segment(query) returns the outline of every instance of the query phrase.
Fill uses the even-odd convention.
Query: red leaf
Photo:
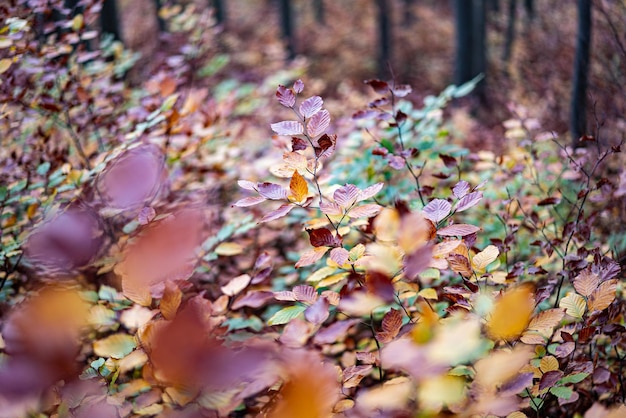
[[[554,205],[560,203],[560,199],[556,197],[549,197],[542,200],[537,203],[538,206],[543,206]]]
[[[233,204],[233,206],[240,207],[248,207],[256,205],[266,200],[267,199],[261,196],[250,196],[252,197],[247,197],[239,200]]]
[[[316,157],[321,158],[326,158],[332,155],[335,149],[336,141],[336,135],[332,135],[324,134],[318,141],[319,146],[314,148]]]
[[[382,323],[382,332],[377,333],[377,337],[379,341],[383,343],[387,343],[391,341],[396,337],[399,332],[402,325],[402,314],[400,310],[392,309],[385,314]]]
[[[366,286],[369,293],[373,294],[378,296],[387,302],[391,302],[394,301],[395,291],[393,284],[390,277],[383,273],[375,271],[369,271],[366,276]]]
[[[307,147],[307,143],[304,139],[297,137],[292,137],[292,151],[294,152],[300,150],[305,150]]]
[[[481,229],[476,226],[468,224],[452,224],[437,231],[437,235],[444,236],[466,236],[475,233]]]
[[[359,195],[360,191],[355,185],[351,184],[346,184],[335,191],[333,195],[335,202],[344,208],[347,208],[354,204],[357,199]]]
[[[461,198],[458,202],[455,208],[456,212],[461,212],[466,210],[474,206],[481,200],[483,196],[482,192],[478,191],[479,192],[473,192],[466,195]]]
[[[306,230],[309,233],[311,245],[315,247],[339,247],[341,244],[341,239],[334,236],[331,231],[326,228],[321,228],[317,229]]]
[[[446,200],[442,199],[435,199],[430,202],[423,208],[423,212],[425,217],[430,220],[434,223],[437,223],[446,218],[450,213],[452,207],[451,203]]]
[[[280,104],[288,108],[292,108],[295,104],[296,98],[293,91],[289,89],[282,85],[279,85],[276,92],[276,96]]]
[[[323,105],[323,101],[321,97],[317,96],[313,96],[303,101],[300,105],[299,109],[301,115],[305,118],[309,118],[316,114],[316,113],[320,111]]]
[[[543,374],[539,384],[539,390],[543,390],[543,389],[551,387],[559,380],[563,377],[563,372],[559,370],[552,370],[554,371],[549,371]]]
[[[260,183],[256,186],[260,195],[267,199],[276,200],[282,200],[287,198],[287,190],[281,186],[277,184],[266,182]]]
[[[323,323],[329,316],[329,304],[327,299],[321,296],[315,303],[310,306],[304,311],[304,315],[307,321],[308,321],[315,325],[319,325]]]
[[[259,222],[259,223],[263,223],[275,220],[285,216],[296,206],[292,204],[286,204],[281,206],[277,209],[271,212],[266,214]]]
[[[389,87],[388,83],[385,82],[377,79],[370,79],[363,82],[373,88],[374,91],[379,94],[387,94],[389,91]]]
[[[330,115],[328,111],[324,109],[320,111],[311,117],[307,125],[307,132],[309,136],[313,138],[324,134],[330,125]]]
[[[287,135],[285,136],[299,135],[303,133],[303,126],[300,122],[296,121],[283,121],[275,123],[270,125],[272,130],[279,135]]]

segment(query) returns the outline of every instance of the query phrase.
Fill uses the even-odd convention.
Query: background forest
[[[623,263],[626,259],[626,162],[621,152],[626,132],[626,5],[623,1],[463,0],[345,0],[339,1],[257,0],[7,0],[0,5],[0,417],[440,417],[625,417],[626,335]]]

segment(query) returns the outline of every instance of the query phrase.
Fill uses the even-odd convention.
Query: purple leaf
[[[285,86],[279,85],[276,92],[276,96],[280,104],[288,108],[292,108],[295,104],[296,96],[295,98],[294,92],[290,89],[286,88]]]
[[[555,356],[559,358],[563,358],[568,356],[574,351],[575,347],[575,342],[565,342],[558,346],[555,351]]]
[[[366,204],[354,208],[347,214],[351,218],[360,218],[365,217],[369,218],[374,216],[378,214],[382,208],[379,204]]]
[[[281,206],[277,209],[271,212],[266,214],[259,222],[259,223],[263,223],[275,220],[285,216],[296,206],[292,204],[286,204]]]
[[[405,275],[409,281],[410,280],[414,279],[418,274],[422,272],[427,268],[428,268],[432,259],[432,245],[425,245],[404,258],[404,269]]]
[[[156,215],[156,212],[154,208],[148,206],[143,208],[140,212],[138,217],[138,221],[141,225],[145,225],[152,221]]]
[[[313,96],[301,102],[299,109],[301,115],[305,118],[309,118],[311,117],[320,111],[323,105],[323,101],[321,97],[317,96]]]
[[[455,208],[456,212],[461,212],[466,210],[474,206],[481,200],[483,196],[482,192],[478,191],[479,192],[473,192],[466,195],[461,198],[458,202]]]
[[[442,199],[434,199],[426,205],[423,209],[424,216],[435,224],[446,218],[450,213],[452,207],[451,203],[446,200]]]
[[[357,199],[359,202],[370,198],[376,195],[383,188],[384,184],[384,183],[380,182],[380,183],[375,184],[364,189],[359,192]]]
[[[468,224],[452,224],[437,231],[437,235],[444,236],[466,236],[475,233],[481,229],[476,226]]]
[[[302,92],[304,88],[304,84],[301,79],[298,79],[293,85],[294,92],[298,94]]]
[[[308,321],[315,325],[319,325],[323,323],[329,316],[329,304],[327,299],[321,296],[315,303],[310,306],[304,311],[304,315],[307,321]]]
[[[349,256],[349,252],[345,249],[341,247],[336,247],[338,248],[333,248],[330,253],[330,258],[340,266],[341,266],[347,263],[348,261]]]
[[[280,342],[284,345],[291,348],[296,348],[303,347],[310,336],[311,330],[311,325],[299,318],[295,318],[286,325],[279,339]]]
[[[552,370],[554,371],[549,371],[543,374],[539,384],[539,389],[542,390],[551,387],[559,380],[563,377],[563,372],[559,370]]]
[[[248,207],[256,205],[266,200],[266,198],[261,196],[253,196],[251,197],[247,197],[239,200],[233,204],[233,206],[240,207]]]
[[[238,180],[237,182],[239,186],[240,187],[244,189],[252,191],[256,191],[257,183],[251,182],[253,181],[243,180]]]
[[[319,345],[326,344],[330,344],[335,342],[341,337],[345,337],[348,329],[358,323],[358,320],[354,319],[349,319],[351,320],[346,320],[334,322],[329,326],[325,328],[318,331],[313,340],[314,343]]]
[[[500,389],[499,396],[513,395],[518,394],[526,388],[532,385],[533,381],[533,372],[529,373],[523,373],[519,374],[515,377],[503,384]]]
[[[324,202],[320,204],[320,209],[324,214],[331,215],[342,215],[342,210],[340,206],[336,203],[332,202]]]
[[[279,185],[272,183],[267,182],[263,183],[260,183],[256,186],[260,195],[267,199],[276,200],[281,200],[287,198],[287,193],[286,189]]]
[[[387,157],[389,166],[397,170],[400,170],[404,168],[406,163],[404,159],[400,157],[395,155],[389,154]]]
[[[305,150],[307,147],[307,143],[304,139],[297,137],[292,137],[292,151]]]
[[[241,297],[234,302],[232,306],[234,310],[244,307],[258,308],[265,305],[269,301],[274,299],[274,295],[273,292],[267,291],[250,291],[245,296]]]
[[[307,125],[307,132],[309,136],[313,138],[324,134],[330,125],[330,115],[328,111],[324,109],[320,111],[311,117]]]
[[[299,285],[294,287],[292,292],[296,301],[312,304],[318,299],[318,294],[314,287],[307,285]]]
[[[370,79],[363,82],[373,88],[374,91],[379,94],[387,94],[389,91],[389,87],[388,83],[385,82],[377,79]]]
[[[463,180],[461,180],[454,186],[452,190],[455,197],[459,198],[459,199],[466,195],[469,191],[470,187],[469,183]]]
[[[282,121],[280,122],[271,124],[271,128],[276,134],[289,136],[294,135],[299,135],[303,133],[303,127],[301,123],[297,121]]]
[[[351,184],[346,184],[338,189],[334,192],[333,197],[336,203],[342,207],[347,208],[353,205],[356,201],[359,195],[360,191],[355,185]]]
[[[319,228],[317,229],[310,229],[306,231],[309,233],[310,241],[311,245],[315,247],[339,247],[341,244],[341,237],[335,237],[329,229],[325,228]]]
[[[404,97],[411,93],[412,89],[410,85],[406,84],[396,85],[392,90],[393,94],[397,97]]]

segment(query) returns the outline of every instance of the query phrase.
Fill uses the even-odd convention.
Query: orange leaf
[[[290,190],[291,194],[288,199],[293,202],[299,203],[306,199],[308,192],[308,186],[306,181],[302,175],[296,170],[295,170],[291,179],[290,184]]]
[[[487,329],[489,334],[493,339],[511,341],[517,338],[526,328],[529,323],[530,317],[534,309],[534,301],[532,295],[532,290],[530,286],[521,286],[508,291],[496,302],[490,318],[487,323]]]
[[[589,296],[588,301],[588,307],[590,312],[596,310],[600,311],[605,309],[614,301],[617,287],[618,279],[613,279],[604,282]]]
[[[173,282],[168,280],[165,285],[164,293],[159,306],[161,312],[164,318],[171,320],[174,318],[182,300],[182,292],[178,286]]]

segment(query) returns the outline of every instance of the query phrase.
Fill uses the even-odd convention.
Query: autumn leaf
[[[305,118],[309,118],[314,115],[321,110],[323,105],[323,101],[321,97],[317,96],[313,96],[301,102],[299,109],[301,116]]]
[[[303,202],[306,198],[308,194],[308,186],[306,181],[302,175],[296,170],[295,170],[290,182],[290,189],[291,195],[289,196],[289,200],[295,203],[299,203]]]
[[[392,309],[387,312],[383,318],[382,325],[382,331],[377,333],[377,339],[382,343],[388,343],[392,341],[398,334],[402,325],[402,319],[403,315],[400,310]]]
[[[583,297],[575,293],[570,292],[566,296],[561,299],[559,303],[559,307],[564,309],[567,314],[573,317],[578,319],[582,318],[586,310],[586,302]]]
[[[317,229],[311,229],[306,231],[309,233],[310,241],[311,245],[315,247],[337,247],[341,246],[341,238],[333,235],[331,231],[326,228],[319,228]]]
[[[295,105],[296,98],[294,92],[290,89],[289,89],[282,85],[279,85],[276,92],[276,96],[280,104],[285,107],[290,108]]]
[[[310,137],[314,138],[321,135],[325,133],[328,128],[330,124],[330,113],[324,109],[314,114],[309,120],[307,124],[307,132]]]
[[[482,251],[474,256],[471,261],[473,268],[479,272],[484,272],[487,266],[497,259],[499,252],[498,248],[493,245],[489,245]]]
[[[447,200],[441,199],[434,199],[425,206],[422,210],[425,217],[435,223],[437,223],[446,218],[450,213],[452,205]]]
[[[599,284],[599,276],[591,272],[592,271],[585,270],[573,279],[573,285],[577,292],[583,296],[588,297],[595,291]]]
[[[333,197],[334,201],[340,206],[345,209],[353,205],[356,201],[359,195],[360,191],[355,185],[351,184],[346,184],[338,189],[334,192]]]
[[[589,311],[600,311],[605,309],[615,300],[615,296],[617,287],[618,279],[613,279],[604,282],[590,295],[588,301],[588,305]]]
[[[558,325],[562,319],[565,313],[563,309],[559,308],[553,308],[555,309],[550,309],[540,312],[532,318],[528,326],[528,330],[535,330],[539,331],[547,329],[551,329]]]
[[[534,301],[532,297],[532,290],[530,286],[521,286],[507,291],[496,302],[490,318],[487,322],[487,330],[491,338],[498,340],[512,341],[519,337],[527,327],[529,323],[531,315],[534,309]]]
[[[273,211],[266,214],[258,223],[264,223],[272,221],[283,217],[287,215],[296,205],[290,204],[284,204],[277,209]]]
[[[466,224],[453,224],[446,227],[437,230],[437,235],[444,236],[466,236],[477,232],[481,229],[477,226]]]
[[[322,258],[327,251],[328,251],[329,247],[317,247],[310,250],[304,252],[301,256],[299,260],[295,265],[296,268],[307,266],[313,264]]]
[[[303,126],[300,122],[296,121],[283,121],[271,124],[271,128],[276,134],[288,136],[297,135],[303,134]]]
[[[352,209],[347,213],[350,218],[360,218],[365,217],[369,218],[375,216],[381,211],[382,207],[377,204],[367,204],[359,206]]]
[[[463,196],[457,203],[455,207],[455,212],[461,212],[466,210],[474,206],[479,203],[483,196],[482,192],[473,192]]]

